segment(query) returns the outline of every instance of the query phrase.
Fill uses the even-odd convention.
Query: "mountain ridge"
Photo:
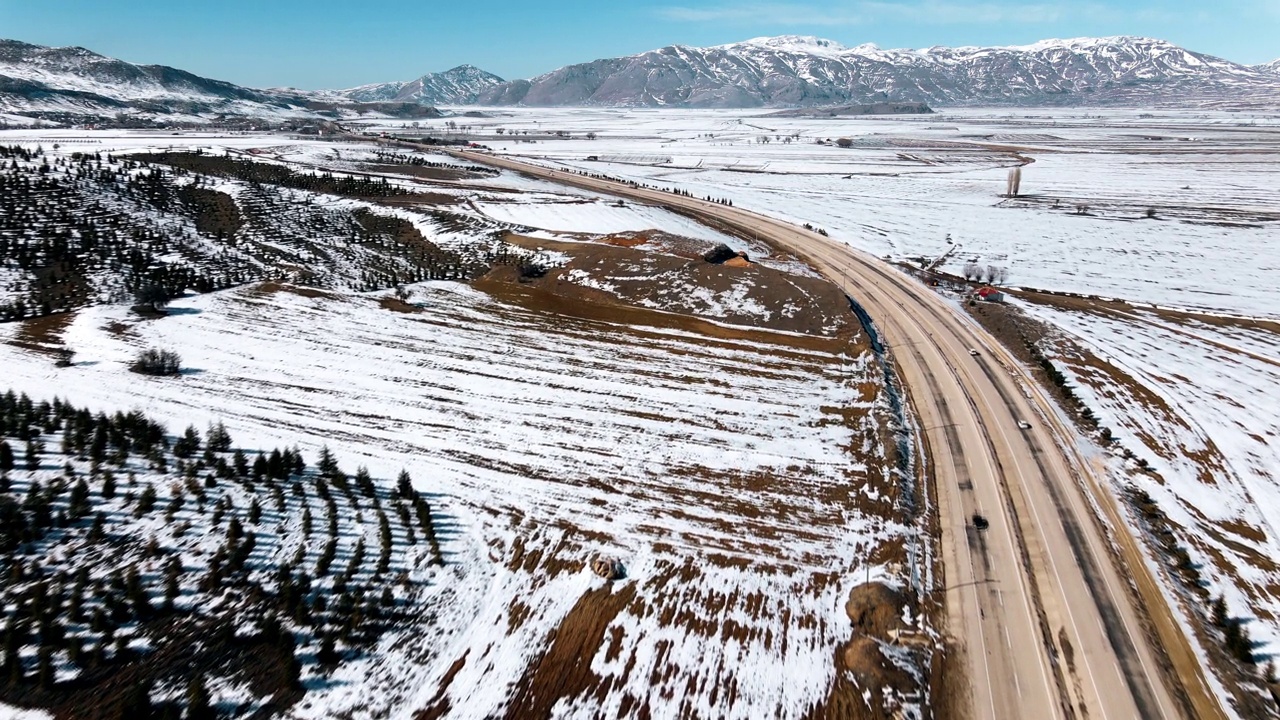
[[[166,66],[136,64],[104,56],[81,47],[46,47],[14,40],[0,40],[0,111],[44,118],[105,117],[120,113],[154,116],[341,118],[344,114],[378,112],[398,117],[438,116],[435,106],[598,106],[714,108],[800,108],[909,103],[943,106],[1219,105],[1229,107],[1280,106],[1280,60],[1250,67],[1182,48],[1162,40],[1133,36],[1049,39],[1026,45],[883,49],[870,42],[851,47],[817,36],[779,35],[707,47],[672,45],[638,54],[568,65],[529,79],[509,81],[468,64],[402,82],[375,83],[341,90],[253,89]]]
[[[354,102],[344,98],[288,88],[255,89],[205,77],[169,66],[140,64],[109,57],[78,46],[46,47],[16,40],[0,39],[0,111],[42,120],[83,122],[91,118],[98,123],[124,114],[131,122],[178,116],[185,121],[208,121],[212,116],[263,119],[337,119]],[[437,117],[439,112],[418,102],[374,102],[359,104],[360,109],[377,111],[400,117]]]
[[[375,83],[330,92],[336,96],[359,102],[383,101],[412,102],[431,106],[470,104],[483,92],[506,81],[500,77],[470,64],[463,64],[442,72],[427,73],[411,81]]]
[[[1043,40],[1029,45],[943,47],[884,50],[871,43],[848,48],[837,42],[812,36],[782,35],[702,48],[676,44],[634,55],[568,65],[530,79],[506,82],[479,95],[476,104],[547,106],[570,105],[705,107],[796,107],[893,102],[922,102],[934,105],[1061,105],[1088,104],[1143,105],[1155,102],[1247,100],[1280,103],[1280,86],[1273,73],[1188,50],[1166,41],[1135,36],[1093,37]]]

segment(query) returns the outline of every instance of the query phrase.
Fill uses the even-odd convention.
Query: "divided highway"
[[[984,331],[933,292],[878,259],[823,236],[751,212],[666,192],[589,177],[484,153],[451,150],[455,156],[560,183],[681,210],[740,228],[807,260],[864,307],[877,326],[909,393],[927,445],[940,518],[948,629],[969,679],[966,716],[977,718],[1091,719],[1225,718],[1193,652],[1107,490],[1078,451],[1071,436],[1027,372]],[[984,530],[974,527],[973,516],[980,513],[990,523]],[[1148,621],[1155,637],[1143,631]]]

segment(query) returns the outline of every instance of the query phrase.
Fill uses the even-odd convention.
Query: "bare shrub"
[[[150,348],[140,353],[131,368],[135,372],[148,375],[162,376],[180,375],[180,358],[178,354],[172,351]]]

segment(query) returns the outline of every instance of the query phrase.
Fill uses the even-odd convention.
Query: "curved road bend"
[[[866,253],[787,223],[715,203],[553,169],[490,154],[454,150],[455,157],[660,206],[674,206],[744,229],[805,259],[862,304],[877,321],[912,397],[930,453],[937,487],[949,627],[970,677],[969,715],[976,718],[1144,719],[1225,717],[1197,659],[1106,489],[1095,477],[1031,377],[990,336],[932,292]],[[1133,580],[1160,641],[1158,647],[1144,632],[1127,579]],[[1125,572],[1117,570],[1109,548],[1113,540],[1127,560]],[[989,518],[989,529],[978,531],[969,520],[975,512]],[[1111,527],[1107,530],[1095,516],[1091,499],[1101,506]],[[1166,653],[1176,673],[1160,671]],[[1031,421],[1031,429],[1019,429],[1018,420]],[[1090,499],[1078,479],[1089,485]]]

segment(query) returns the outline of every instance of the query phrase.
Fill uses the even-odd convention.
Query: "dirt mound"
[[[911,675],[898,667],[884,655],[879,643],[873,638],[866,636],[856,636],[842,647],[840,653],[840,665],[846,670],[854,674],[862,686],[880,689],[889,687],[903,693],[914,689],[915,682]]]
[[[854,587],[846,604],[846,610],[858,633],[884,640],[888,640],[891,631],[902,629],[904,625],[902,618],[907,602],[902,594],[882,583],[873,582]]]
[[[569,256],[569,261],[548,271],[544,277],[519,280],[525,284],[543,288],[569,300],[638,307],[691,316],[734,325],[779,330],[820,337],[837,337],[858,330],[857,319],[842,291],[824,279],[795,274],[756,263],[734,252],[730,259],[738,258],[747,262],[712,264],[699,257],[690,258],[638,248],[591,242],[560,242],[538,239],[535,247]],[[500,265],[487,274],[485,279],[507,282],[517,280],[509,270]]]
[[[852,638],[836,650],[835,663],[838,675],[827,698],[808,714],[809,720],[886,720],[903,717],[903,703],[905,698],[920,692],[920,684],[912,674],[897,665],[886,651],[891,645],[891,633],[903,628],[902,615],[909,602],[903,595],[883,583],[875,582],[854,587],[845,608],[854,625]],[[918,650],[896,646],[888,653],[904,653],[908,662],[919,664]]]
[[[722,243],[717,245],[705,254],[704,253],[703,258],[706,262],[714,264],[720,264],[734,258],[738,257],[738,253],[727,245]]]
[[[858,635],[837,650],[838,678],[828,698],[808,716],[814,720],[825,718],[845,720],[884,720],[903,717],[901,710],[901,697],[919,692],[920,688],[912,675],[896,665],[886,656],[880,644],[873,638],[863,635]]]

